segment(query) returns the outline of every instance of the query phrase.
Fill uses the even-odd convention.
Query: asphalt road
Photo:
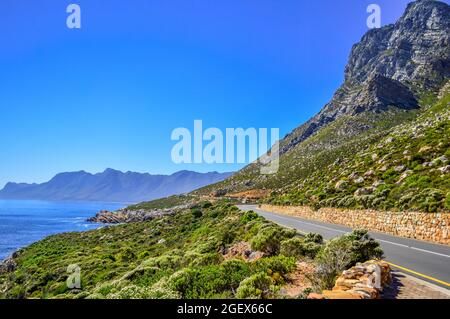
[[[450,289],[450,246],[441,245],[417,240],[398,237],[376,232],[370,232],[371,236],[380,242],[385,255],[384,260],[390,263],[402,267],[397,269],[404,272],[445,288]],[[256,212],[260,215],[280,225],[292,228],[304,233],[319,233],[326,239],[331,239],[352,231],[352,229],[344,226],[303,219],[295,217],[277,214],[261,210],[255,205],[240,205],[238,206],[242,211],[252,210]]]

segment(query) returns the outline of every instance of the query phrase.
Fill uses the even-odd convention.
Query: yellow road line
[[[427,279],[438,283],[444,285],[448,287],[450,287],[450,283],[448,283],[444,281],[426,275],[412,270],[392,263],[386,261],[388,264],[396,268],[398,268],[402,270],[416,275]]]

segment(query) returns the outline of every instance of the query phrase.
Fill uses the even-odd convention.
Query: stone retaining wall
[[[446,213],[395,212],[367,210],[349,210],[329,208],[322,208],[316,211],[308,207],[288,206],[260,205],[261,209],[271,212],[295,216],[306,219],[314,220],[336,224],[340,224],[352,228],[361,228],[373,231],[377,231],[398,236],[443,244],[450,245],[450,212]]]

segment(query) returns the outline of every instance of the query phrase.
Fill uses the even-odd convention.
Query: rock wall
[[[380,295],[384,288],[389,286],[392,282],[390,266],[386,262],[373,260],[355,266],[343,272],[341,276],[337,279],[335,285],[332,290],[325,290],[320,294],[313,293],[308,296],[308,299],[379,299]]]
[[[261,209],[272,212],[295,216],[306,219],[314,220],[344,225],[353,228],[359,228],[376,231],[403,237],[450,245],[450,212],[446,213],[397,212],[366,210],[351,210],[328,208],[322,208],[318,210],[314,210],[309,207],[287,206],[261,205]]]

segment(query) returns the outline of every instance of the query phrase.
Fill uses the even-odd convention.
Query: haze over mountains
[[[204,186],[222,181],[233,173],[220,173],[216,172],[204,173],[199,173],[191,171],[180,171],[170,175],[152,175],[147,173],[123,172],[107,168],[104,172],[95,174],[88,173],[84,171],[60,173],[47,182],[40,184],[8,183],[0,193],[0,199],[58,200],[94,201],[113,202],[139,202],[189,192]]]

